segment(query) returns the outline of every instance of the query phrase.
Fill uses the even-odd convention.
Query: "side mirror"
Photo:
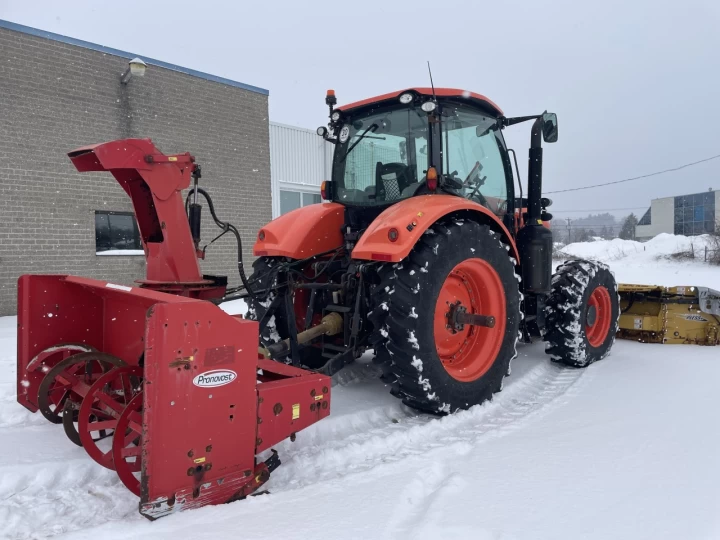
[[[476,126],[476,135],[478,138],[482,137],[486,135],[491,131],[495,129],[502,128],[502,125],[499,120],[495,120],[497,121],[492,122],[488,125],[483,124]]]
[[[480,125],[476,126],[476,135],[478,138],[487,135],[492,127],[492,126],[488,127],[484,127],[484,126]]]
[[[542,116],[543,125],[542,128],[543,140],[547,143],[552,143],[557,142],[558,138],[558,127],[557,116],[555,113],[551,113],[545,112]]]

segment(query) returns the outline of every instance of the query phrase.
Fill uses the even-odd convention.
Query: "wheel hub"
[[[495,318],[491,315],[484,315],[469,313],[466,307],[462,305],[462,303],[459,299],[457,302],[449,304],[449,308],[446,314],[447,322],[447,328],[453,335],[465,329],[465,325],[480,326],[491,328],[495,327]]]
[[[486,373],[494,363],[503,341],[506,323],[506,302],[503,284],[496,270],[486,261],[479,259],[468,259],[459,263],[446,277],[438,296],[435,309],[434,338],[437,354],[445,369],[456,380],[467,382],[474,381]]]
[[[597,316],[597,309],[595,305],[590,305],[587,311],[586,320],[586,325],[591,327],[595,324]]]

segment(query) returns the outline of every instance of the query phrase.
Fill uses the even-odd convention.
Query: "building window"
[[[638,223],[638,225],[650,225],[651,223],[651,208],[649,208],[643,216]]]
[[[301,207],[322,202],[321,201],[321,197],[319,193],[303,191],[280,190],[280,213],[281,215]]]
[[[95,211],[96,255],[144,255],[141,243],[139,231],[134,215],[128,212],[115,212]]]
[[[715,192],[710,191],[703,193],[675,197],[674,202],[674,234],[690,236],[713,232],[715,229],[716,211],[715,204]]]

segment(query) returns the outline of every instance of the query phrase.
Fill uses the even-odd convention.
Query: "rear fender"
[[[454,214],[470,215],[479,222],[486,224],[502,235],[504,241],[509,245],[516,260],[520,260],[517,249],[510,233],[501,221],[491,212],[481,205],[456,196],[446,195],[425,195],[407,199],[397,203],[387,209],[375,219],[357,243],[352,253],[352,258],[356,259],[398,262],[406,257],[420,238],[430,226],[447,215]],[[390,241],[389,232],[393,229],[398,231],[397,241]]]
[[[253,247],[253,255],[258,256],[281,256],[297,259],[303,259],[341,247],[343,243],[343,239],[341,230],[344,223],[344,206],[336,203],[321,203],[299,208],[281,216],[269,223],[260,230],[256,241]]]

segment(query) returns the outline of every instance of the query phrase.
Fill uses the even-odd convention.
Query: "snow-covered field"
[[[298,434],[296,442],[278,446],[283,464],[271,477],[269,495],[171,516],[152,523],[136,514],[137,499],[120,484],[114,472],[103,469],[67,440],[62,429],[22,409],[15,401],[15,318],[0,318],[0,538],[44,538],[50,536],[109,540],[134,538],[351,539],[431,539],[702,539],[720,538],[720,391],[720,348],[652,345],[618,341],[609,357],[585,370],[562,369],[548,362],[540,343],[521,347],[503,391],[486,405],[441,419],[416,414],[389,395],[368,358],[336,376],[331,417]],[[619,282],[720,287],[720,269],[692,261],[657,260],[658,255],[670,253],[687,240],[681,237],[662,237],[645,244],[620,241],[573,244],[564,249],[570,254],[608,261]],[[236,312],[243,307],[237,302],[224,309]]]

